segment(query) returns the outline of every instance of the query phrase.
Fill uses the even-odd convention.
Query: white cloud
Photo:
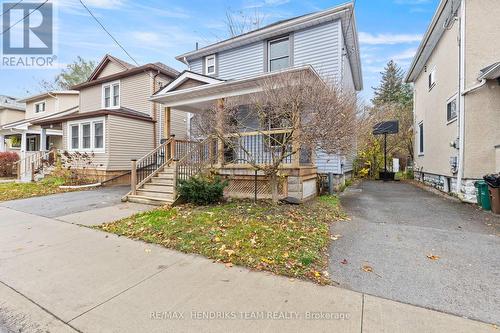
[[[373,34],[365,32],[359,32],[359,39],[361,44],[376,45],[390,45],[412,43],[418,42],[422,39],[422,35],[418,34],[394,34],[390,33],[382,34]]]
[[[431,0],[396,0],[393,2],[397,4],[408,5],[415,5],[426,4],[431,2]]]
[[[417,49],[415,48],[410,48],[412,49],[408,49],[401,52],[392,56],[391,59],[395,61],[398,61],[411,59],[415,56]]]

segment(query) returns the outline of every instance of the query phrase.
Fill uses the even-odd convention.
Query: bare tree
[[[243,97],[233,97],[220,100],[200,117],[196,117],[194,123],[197,129],[206,136],[211,135],[216,136],[223,145],[224,159],[226,163],[237,162],[250,164],[254,169],[263,171],[270,181],[273,201],[277,203],[278,197],[279,177],[284,164],[296,160],[301,153],[307,155],[319,149],[327,153],[345,155],[353,151],[356,133],[356,99],[354,95],[343,92],[339,86],[327,83],[308,70],[274,75],[257,84],[261,92]]]
[[[242,10],[236,11],[226,10],[226,16],[225,23],[229,37],[234,37],[253,30],[260,28],[264,20],[264,17],[260,11],[256,7],[253,12],[246,12]]]

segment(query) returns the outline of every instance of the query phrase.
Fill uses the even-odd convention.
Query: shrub
[[[12,177],[14,174],[14,165],[13,167],[14,162],[18,161],[19,157],[17,153],[13,152],[0,152],[0,177]]]
[[[210,178],[202,176],[194,176],[188,180],[182,181],[181,180],[177,188],[181,198],[191,203],[198,205],[206,205],[216,203],[222,200],[224,188],[228,185],[228,182],[223,180],[219,177]]]

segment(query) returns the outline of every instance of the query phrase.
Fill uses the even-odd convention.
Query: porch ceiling
[[[285,73],[305,71],[317,76],[320,81],[320,77],[311,66],[301,66],[271,73],[265,73],[242,79],[225,81],[203,85],[181,90],[173,91],[157,95],[151,97],[150,100],[160,103],[167,107],[171,107],[177,110],[194,113],[209,109],[217,99],[239,96],[243,96],[258,93],[262,91],[262,87],[261,83],[267,78]]]

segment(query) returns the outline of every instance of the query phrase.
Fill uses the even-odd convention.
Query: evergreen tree
[[[378,87],[374,88],[374,96],[371,103],[375,106],[385,105],[394,103],[406,105],[411,102],[412,94],[410,86],[404,83],[403,80],[404,74],[402,69],[392,60],[385,66],[381,81]]]

